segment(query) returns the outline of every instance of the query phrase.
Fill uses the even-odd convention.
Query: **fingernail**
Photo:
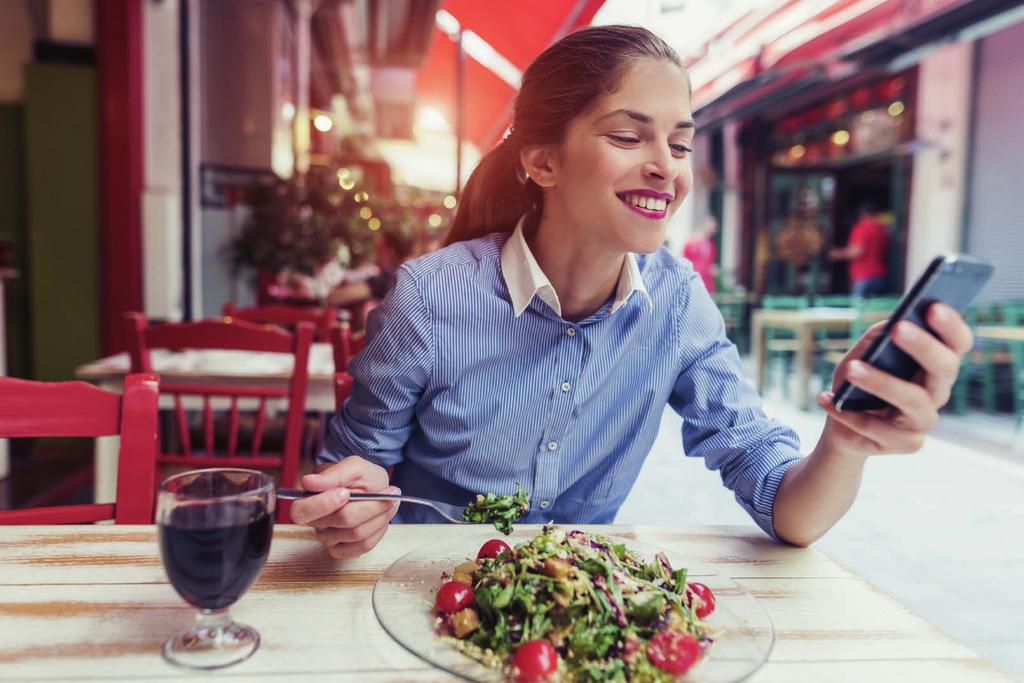
[[[817,396],[817,400],[819,404],[825,405],[831,402],[834,396],[833,392],[829,391],[822,391]]]
[[[346,502],[349,498],[349,490],[344,488],[336,489],[335,496],[335,500],[336,504],[340,505]]]
[[[394,495],[401,495],[401,489],[398,489],[400,488],[394,486],[390,486],[387,490],[388,493]]]
[[[867,365],[861,361],[855,360],[850,363],[848,370],[848,375],[857,378],[863,378],[867,376]]]
[[[912,324],[903,322],[898,325],[896,331],[897,337],[906,341],[910,341],[915,338],[917,331]]]

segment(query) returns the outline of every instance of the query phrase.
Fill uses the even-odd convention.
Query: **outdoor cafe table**
[[[827,307],[815,307],[802,309],[755,309],[752,314],[752,348],[758,393],[764,393],[767,351],[764,331],[766,327],[792,331],[797,341],[795,353],[795,369],[798,383],[797,392],[797,405],[802,411],[810,408],[809,380],[813,373],[813,362],[816,332],[829,330],[849,331],[858,317],[858,310],[851,308]],[[886,318],[889,313],[862,313],[872,323]]]
[[[184,381],[195,384],[210,383],[222,384],[258,382],[268,386],[286,386],[292,371],[292,357],[286,354],[266,353],[246,351],[192,350],[180,352],[158,349],[151,352],[153,370],[165,380]],[[335,412],[334,374],[333,348],[327,343],[314,343],[310,351],[306,409],[310,412],[331,413]],[[116,478],[119,436],[96,438],[95,459],[94,501],[99,502],[113,502],[116,490]],[[79,366],[74,373],[77,378],[97,383],[101,388],[122,392],[123,379],[131,367],[127,353],[121,353]],[[172,407],[173,403],[162,404],[162,408]]]
[[[991,340],[1014,342],[1020,342],[1024,343],[1024,326],[979,326],[974,331],[976,337]]]
[[[480,527],[395,525],[373,551],[352,561],[333,561],[323,552],[308,528],[284,525],[276,527],[270,558],[258,582],[231,611],[237,619],[261,632],[262,645],[251,659],[215,674],[182,670],[165,663],[160,654],[163,641],[194,623],[193,612],[165,581],[153,526],[100,526],[0,527],[0,680],[142,680],[443,681],[451,678],[403,649],[379,625],[370,602],[374,583],[387,565],[416,548],[480,537]],[[776,640],[767,664],[749,680],[756,682],[916,681],[973,683],[1011,680],[999,670],[822,552],[775,544],[752,528],[716,526],[582,527],[670,549],[719,575],[730,577],[761,604],[774,625]]]

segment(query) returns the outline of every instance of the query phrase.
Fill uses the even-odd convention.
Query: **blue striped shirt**
[[[406,493],[464,506],[478,492],[512,493],[518,481],[529,491],[531,507],[524,522],[611,523],[630,490],[657,435],[666,403],[683,417],[682,439],[687,456],[702,457],[761,528],[774,537],[772,504],[788,466],[800,457],[797,434],[762,414],[759,396],[742,378],[738,353],[726,336],[722,318],[692,266],[676,261],[667,250],[632,257],[642,281],[625,292],[621,281],[629,275],[624,267],[616,297],[579,323],[566,321],[540,296],[533,296],[518,316],[502,267],[502,251],[510,234],[500,233],[452,245],[404,264],[399,271],[394,288],[369,317],[365,349],[349,365],[355,383],[351,397],[332,420],[320,464],[356,453],[384,467],[395,466],[392,482]],[[429,507],[402,505],[394,521],[422,523],[442,521]]]

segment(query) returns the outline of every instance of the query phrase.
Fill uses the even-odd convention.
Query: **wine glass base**
[[[171,638],[164,643],[163,656],[168,662],[184,668],[206,670],[223,668],[246,660],[259,648],[260,636],[256,630],[243,624],[231,623],[225,626],[217,628],[198,627]]]

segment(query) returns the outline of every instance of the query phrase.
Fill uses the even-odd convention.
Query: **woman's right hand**
[[[317,537],[333,559],[346,559],[356,557],[372,549],[384,535],[399,506],[399,502],[377,501],[360,501],[351,505],[350,490],[399,494],[399,489],[389,485],[389,476],[385,469],[358,456],[352,455],[316,473],[302,477],[303,490],[319,494],[293,502],[291,516],[294,523],[311,526],[316,530]]]

